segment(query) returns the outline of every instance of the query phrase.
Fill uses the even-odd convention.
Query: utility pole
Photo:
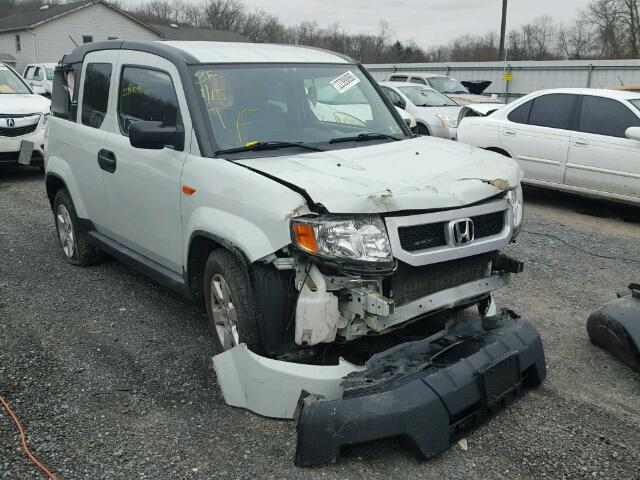
[[[499,61],[505,60],[504,55],[505,57],[505,42],[506,26],[507,4],[508,0],[503,0],[502,7],[501,30],[500,36],[499,53]]]

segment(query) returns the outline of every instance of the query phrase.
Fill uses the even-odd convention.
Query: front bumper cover
[[[336,462],[343,448],[373,441],[401,438],[421,460],[439,454],[468,431],[522,395],[523,389],[539,385],[546,376],[546,366],[541,340],[535,328],[508,310],[494,317],[474,317],[461,322],[450,322],[443,331],[423,340],[401,344],[370,358],[365,370],[350,373],[343,382],[344,391],[341,399],[327,400],[320,396],[302,392],[296,413],[298,437],[295,463],[301,467]]]

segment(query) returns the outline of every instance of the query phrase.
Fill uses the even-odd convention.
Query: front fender
[[[185,264],[186,266],[190,240],[199,232],[207,232],[213,238],[220,238],[225,242],[232,245],[242,252],[251,263],[287,245],[290,241],[288,226],[280,228],[274,225],[269,232],[263,231],[264,226],[259,226],[244,218],[216,208],[203,206],[195,209],[192,213],[187,224],[187,235],[185,235]]]
[[[184,250],[184,265],[188,264],[189,242],[195,232],[202,231],[233,245],[243,253],[249,262],[253,262],[274,252],[290,243],[289,218],[309,211],[304,198],[298,193],[275,181],[237,164],[221,159],[190,156],[185,163],[181,182],[193,188],[196,192],[191,195],[182,197],[182,215],[185,241]]]

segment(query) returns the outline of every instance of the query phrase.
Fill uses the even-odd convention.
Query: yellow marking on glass
[[[217,114],[223,128],[225,129],[227,128],[224,121],[223,117],[220,112],[220,109],[218,108],[209,107],[208,110],[209,113],[215,112]]]
[[[251,142],[247,142],[243,145],[246,147],[252,147],[258,144],[260,142],[256,141],[249,141]]]
[[[251,108],[247,109],[244,109],[239,112],[237,116],[236,125],[236,130],[238,138],[239,143],[243,143],[242,137],[241,133],[240,128],[248,125],[255,124],[255,122],[245,122],[241,123],[240,120],[241,115],[245,113],[250,113],[254,112],[258,110],[258,108]]]

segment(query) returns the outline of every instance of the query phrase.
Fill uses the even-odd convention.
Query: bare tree
[[[558,47],[562,55],[569,59],[580,59],[587,58],[593,55],[594,51],[593,32],[587,23],[580,19],[567,26],[563,25],[559,25],[557,32]]]
[[[207,0],[203,8],[203,11],[207,26],[214,29],[229,31],[236,31],[240,30],[245,17],[244,11],[246,7],[238,0]]]

